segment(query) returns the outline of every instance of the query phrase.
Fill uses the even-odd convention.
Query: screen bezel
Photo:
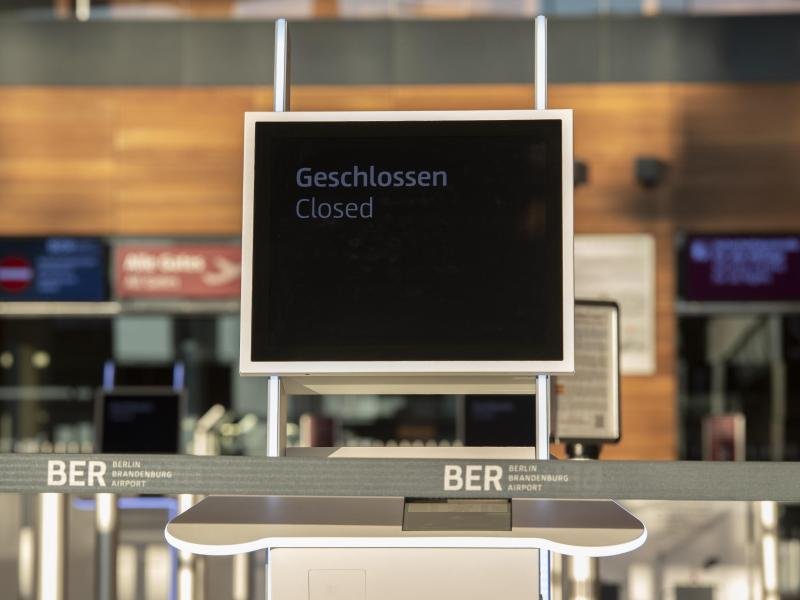
[[[186,413],[186,396],[184,391],[167,386],[121,386],[110,389],[99,389],[96,394],[94,415],[95,423],[95,452],[104,453],[105,431],[104,422],[107,399],[111,396],[123,396],[156,397],[172,396],[176,397],[178,404],[178,410],[175,434],[177,443],[177,453],[181,454],[181,438],[182,434],[181,423]],[[130,451],[131,454],[139,451]]]
[[[582,299],[574,301],[576,308],[581,306],[607,309],[611,316],[611,344],[617,351],[611,353],[611,363],[612,379],[611,394],[607,401],[610,417],[608,421],[610,433],[606,436],[586,436],[562,435],[558,428],[557,416],[560,399],[557,392],[558,378],[555,378],[552,396],[553,407],[551,429],[551,440],[561,443],[618,443],[621,439],[621,396],[620,389],[621,383],[620,308],[618,302],[607,300],[587,300]]]
[[[480,376],[520,377],[548,373],[570,373],[574,370],[573,193],[572,110],[519,110],[493,111],[396,111],[332,112],[254,112],[245,114],[244,137],[241,324],[240,329],[240,371],[242,375],[273,375],[303,378],[318,376],[402,376],[411,375],[436,377],[442,375],[461,377]],[[559,120],[562,124],[562,342],[563,353],[561,360],[539,361],[292,361],[270,362],[252,360],[251,352],[253,229],[254,193],[255,125],[260,122],[302,122],[501,121],[506,120]]]

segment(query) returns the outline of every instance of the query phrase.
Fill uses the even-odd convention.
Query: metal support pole
[[[113,494],[101,493],[96,495],[95,520],[95,600],[116,600],[117,593],[116,578],[116,570],[118,531],[118,513],[117,496]]]
[[[250,553],[234,555],[232,561],[232,600],[250,600],[251,594]]]
[[[595,557],[577,556],[561,556],[561,600],[593,600],[600,597],[599,572],[599,559]],[[588,446],[581,443],[567,444],[567,452],[571,460],[593,460],[599,457],[600,446]]]
[[[274,69],[274,80],[273,84],[274,90],[274,112],[284,112],[289,110],[290,102],[290,87],[289,78],[290,74],[289,51],[289,41],[288,24],[286,20],[282,18],[275,21],[275,46]]]
[[[33,600],[35,586],[34,582],[36,547],[34,528],[28,525],[20,527],[18,545],[18,600]]]
[[[282,18],[275,21],[275,42],[273,88],[273,112],[285,112],[290,110],[290,62],[288,22]],[[267,383],[268,387],[267,426],[267,457],[278,457],[285,455],[286,441],[286,399],[281,381],[279,376],[269,376]],[[270,578],[269,551],[267,551],[265,569],[265,599],[270,600]]]
[[[550,383],[550,379],[549,375],[538,375],[536,385],[536,438],[535,442],[536,446],[536,460],[549,460],[550,456],[549,449],[549,440],[550,436],[549,425],[550,399],[549,401]]]
[[[205,596],[205,557],[181,550],[178,554],[177,600],[204,600]],[[178,513],[184,512],[196,504],[198,497],[191,494],[178,494]]]
[[[547,106],[547,19],[544,15],[536,16],[535,24],[535,110],[545,110]]]
[[[769,316],[770,359],[771,382],[770,425],[770,459],[774,461],[784,460],[787,401],[787,385],[786,366],[783,356],[783,340],[782,317],[778,315]]]
[[[592,600],[599,597],[599,558],[580,556],[563,556],[563,600]]]
[[[37,554],[36,594],[37,600],[66,600],[66,551],[67,533],[66,529],[67,509],[67,495],[59,493],[40,493],[38,497],[37,531],[38,535]]]
[[[18,552],[18,600],[34,600],[36,569],[36,532],[32,496],[22,495],[19,497],[21,512],[21,525],[19,533]]]
[[[269,376],[268,382],[267,433],[267,457],[278,457],[285,454],[286,440],[286,400],[282,384],[278,376]],[[289,39],[288,24],[286,20],[282,18],[275,21],[275,47],[273,91],[275,112],[285,112],[289,110],[290,104],[290,76]]]
[[[538,375],[536,383],[536,445],[535,450],[537,460],[549,460],[549,405],[550,379],[549,375]],[[539,553],[539,599],[544,600],[550,600],[551,595],[550,576],[550,552],[540,548]]]
[[[761,599],[766,600],[780,600],[779,572],[779,529],[778,502],[763,501],[754,503],[755,513],[755,526],[758,562],[758,570],[760,577]]]
[[[268,401],[267,424],[267,457],[278,457],[285,455],[286,441],[286,397],[280,377],[271,375],[268,379]]]
[[[535,71],[534,75],[535,93],[535,110],[545,110],[547,106],[547,17],[540,15],[535,18]],[[536,459],[541,460],[549,460],[550,417],[549,412],[549,395],[550,379],[548,375],[538,375],[537,380],[536,409]],[[539,596],[541,600],[551,600],[551,578],[550,551],[539,549]]]

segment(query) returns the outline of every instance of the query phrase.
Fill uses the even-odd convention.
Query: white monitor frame
[[[514,393],[514,382],[523,380],[530,391],[532,375],[574,372],[574,278],[573,255],[573,131],[571,110],[491,110],[486,111],[410,111],[318,112],[251,112],[245,114],[244,136],[241,326],[240,333],[240,371],[242,375],[263,376],[267,375],[299,380],[326,378],[325,388],[330,389],[330,382],[340,378],[352,384],[352,377],[387,377],[398,383],[398,389],[410,391],[399,383],[410,376],[436,379],[445,375],[447,380],[474,381],[489,381],[489,389],[496,386],[500,393]],[[558,120],[562,122],[562,311],[563,356],[561,360],[543,361],[312,361],[275,362],[253,361],[251,355],[251,334],[252,306],[255,127],[258,122],[291,122],[504,121],[509,120]],[[435,388],[441,393],[449,393],[440,385]],[[454,381],[453,390],[461,389]]]

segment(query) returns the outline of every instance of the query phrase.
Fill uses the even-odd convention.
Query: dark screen
[[[800,300],[800,235],[693,235],[688,237],[682,249],[680,277],[683,297],[688,300],[703,301],[761,301]]]
[[[534,410],[535,400],[534,396],[510,395],[471,395],[465,397],[465,419],[464,442],[466,446],[532,446],[535,442],[535,417]]]
[[[562,360],[562,170],[561,121],[541,121],[261,123],[256,124],[252,303],[252,357],[253,361],[488,360]]]
[[[115,387],[154,386],[152,387],[168,386],[172,386],[174,377],[174,372],[175,368],[173,364],[164,365],[156,364],[124,364],[120,365],[115,365],[113,384]]]
[[[180,449],[180,395],[175,392],[152,393],[131,391],[107,393],[101,396],[102,410],[102,422],[99,429],[99,451],[110,453],[178,453]]]

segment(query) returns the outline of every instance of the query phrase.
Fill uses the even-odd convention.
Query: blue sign
[[[10,238],[0,239],[0,301],[102,301],[108,299],[107,266],[107,250],[105,244],[98,238],[54,237],[50,238]]]

